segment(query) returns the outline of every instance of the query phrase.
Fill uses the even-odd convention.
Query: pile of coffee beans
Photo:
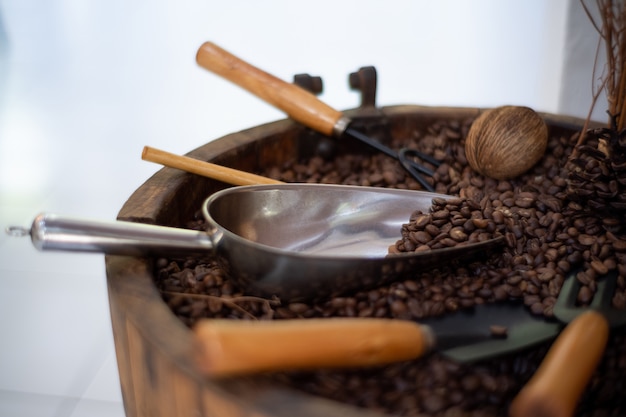
[[[393,147],[409,146],[442,160],[430,180],[438,193],[456,196],[450,200],[434,200],[430,212],[415,212],[399,232],[398,242],[389,249],[390,254],[429,250],[484,240],[497,235],[505,237],[505,248],[487,258],[447,266],[425,272],[416,272],[414,277],[377,288],[306,302],[259,298],[247,295],[234,285],[216,263],[195,259],[181,260],[157,259],[156,283],[173,312],[190,327],[201,318],[258,319],[266,320],[323,317],[381,317],[417,320],[497,301],[519,300],[534,314],[550,317],[564,280],[573,275],[583,284],[578,296],[581,307],[591,303],[599,279],[610,271],[618,271],[619,277],[611,308],[626,310],[626,238],[607,220],[592,216],[566,196],[567,179],[566,162],[576,138],[569,135],[551,134],[546,155],[531,171],[513,180],[499,181],[484,177],[471,170],[464,155],[464,142],[471,120],[438,122],[408,138],[398,138]],[[388,414],[407,416],[502,416],[507,414],[508,405],[539,365],[549,346],[545,344],[516,354],[472,364],[458,364],[435,353],[422,359],[367,369],[275,373],[251,378],[263,383],[281,384],[306,392]],[[269,167],[261,174],[289,182],[318,182],[419,189],[419,184],[407,176],[396,161],[383,155],[363,153],[316,156],[304,161],[290,161],[282,166]],[[577,416],[617,416],[626,414],[626,334],[623,328],[613,330],[604,356],[578,407]],[[204,223],[200,214],[189,222],[189,228],[202,229]]]

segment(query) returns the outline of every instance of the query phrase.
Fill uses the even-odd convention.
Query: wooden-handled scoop
[[[550,323],[533,315],[520,304],[508,302],[483,304],[470,309],[423,320],[418,323],[412,321],[383,318],[321,318],[298,320],[270,320],[250,321],[215,319],[202,319],[195,324],[193,331],[197,349],[197,361],[202,371],[208,376],[219,377],[247,373],[284,370],[301,370],[323,368],[343,368],[366,367],[416,359],[435,349],[445,356],[462,363],[468,363],[522,350],[535,344],[554,338],[561,327],[559,323]],[[507,338],[495,337],[490,330],[491,325],[499,325],[508,328]]]
[[[142,159],[148,161],[158,163],[168,167],[179,169],[187,172],[218,180],[233,185],[281,184],[283,182],[266,177],[245,172],[185,156],[181,156],[151,147],[145,146],[142,153]]]
[[[421,174],[432,176],[434,172],[429,168],[417,162],[414,158],[419,158],[436,166],[440,163],[433,158],[418,151],[405,148],[397,152],[378,141],[354,129],[350,125],[351,120],[341,112],[329,106],[307,91],[295,85],[282,80],[258,68],[225,50],[211,42],[205,42],[198,50],[196,58],[199,65],[232,82],[286,113],[293,119],[302,124],[327,136],[343,137],[351,137],[399,161],[408,173],[421,184],[426,191],[434,191],[433,186],[423,178]]]
[[[602,314],[595,311],[590,310],[581,314],[568,325],[554,343],[538,369],[531,379],[512,402],[509,415],[513,417],[531,417],[535,416],[558,417],[571,417],[579,400],[604,352],[609,333],[609,324]]]

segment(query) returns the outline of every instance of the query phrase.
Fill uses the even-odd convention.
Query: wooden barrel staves
[[[200,373],[194,362],[194,345],[191,332],[173,313],[163,300],[154,282],[154,260],[134,257],[106,256],[106,267],[112,324],[125,411],[128,417],[163,417],[184,416],[205,417],[282,416],[319,417],[380,415],[375,413],[272,385],[252,384],[246,379],[211,380]],[[349,143],[337,145],[335,139],[324,138],[289,120],[281,120],[222,137],[192,151],[188,156],[251,172],[258,172],[265,167],[282,165],[285,161],[312,156],[330,146],[348,147],[348,151],[363,152],[363,145]],[[122,220],[180,227],[192,218],[206,196],[228,185],[170,168],[162,168],[136,190],[121,209],[118,218]],[[354,110],[346,113],[367,129],[383,128],[395,138],[409,137],[436,121],[459,120],[475,117],[481,110],[469,108],[437,108],[417,106],[391,106],[375,112]],[[583,125],[583,120],[547,115],[543,115],[551,129],[561,129],[572,134]]]

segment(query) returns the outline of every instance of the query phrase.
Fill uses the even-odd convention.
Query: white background
[[[0,226],[29,225],[35,215],[43,210],[82,217],[113,219],[127,197],[160,167],[139,159],[144,144],[182,154],[220,136],[284,117],[282,113],[195,65],[195,53],[203,41],[211,40],[286,80],[303,71],[324,77],[324,101],[340,110],[358,106],[360,97],[348,88],[347,75],[362,66],[373,65],[378,69],[378,105],[408,104],[464,106],[528,105],[537,110],[585,117],[591,105],[591,71],[597,39],[577,0],[374,1],[370,0],[297,2],[286,0],[257,1],[141,0],[0,0]],[[111,332],[102,255],[38,253],[27,239],[12,238],[0,235],[0,416],[123,416],[123,411]],[[603,106],[594,113],[603,121]]]

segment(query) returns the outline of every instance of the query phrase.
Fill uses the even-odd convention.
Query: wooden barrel
[[[178,319],[164,302],[154,283],[153,260],[133,257],[106,256],[106,266],[111,316],[125,411],[128,417],[160,417],[189,416],[198,417],[289,416],[310,417],[331,416],[360,417],[378,414],[276,386],[252,385],[247,379],[212,380],[202,375],[194,364],[194,346],[190,330]],[[262,167],[279,166],[285,161],[311,156],[335,140],[322,138],[290,120],[282,120],[224,136],[190,152],[188,156],[251,172],[258,172]],[[118,218],[123,220],[179,227],[192,218],[206,196],[228,185],[216,181],[164,167],[136,190],[121,209]],[[385,126],[392,137],[403,138],[425,129],[434,122],[475,117],[481,110],[476,108],[440,108],[406,105],[372,109],[353,110],[345,112],[366,127]],[[584,120],[543,114],[550,129],[570,134],[580,130]],[[363,145],[357,145],[353,152],[363,152]]]

